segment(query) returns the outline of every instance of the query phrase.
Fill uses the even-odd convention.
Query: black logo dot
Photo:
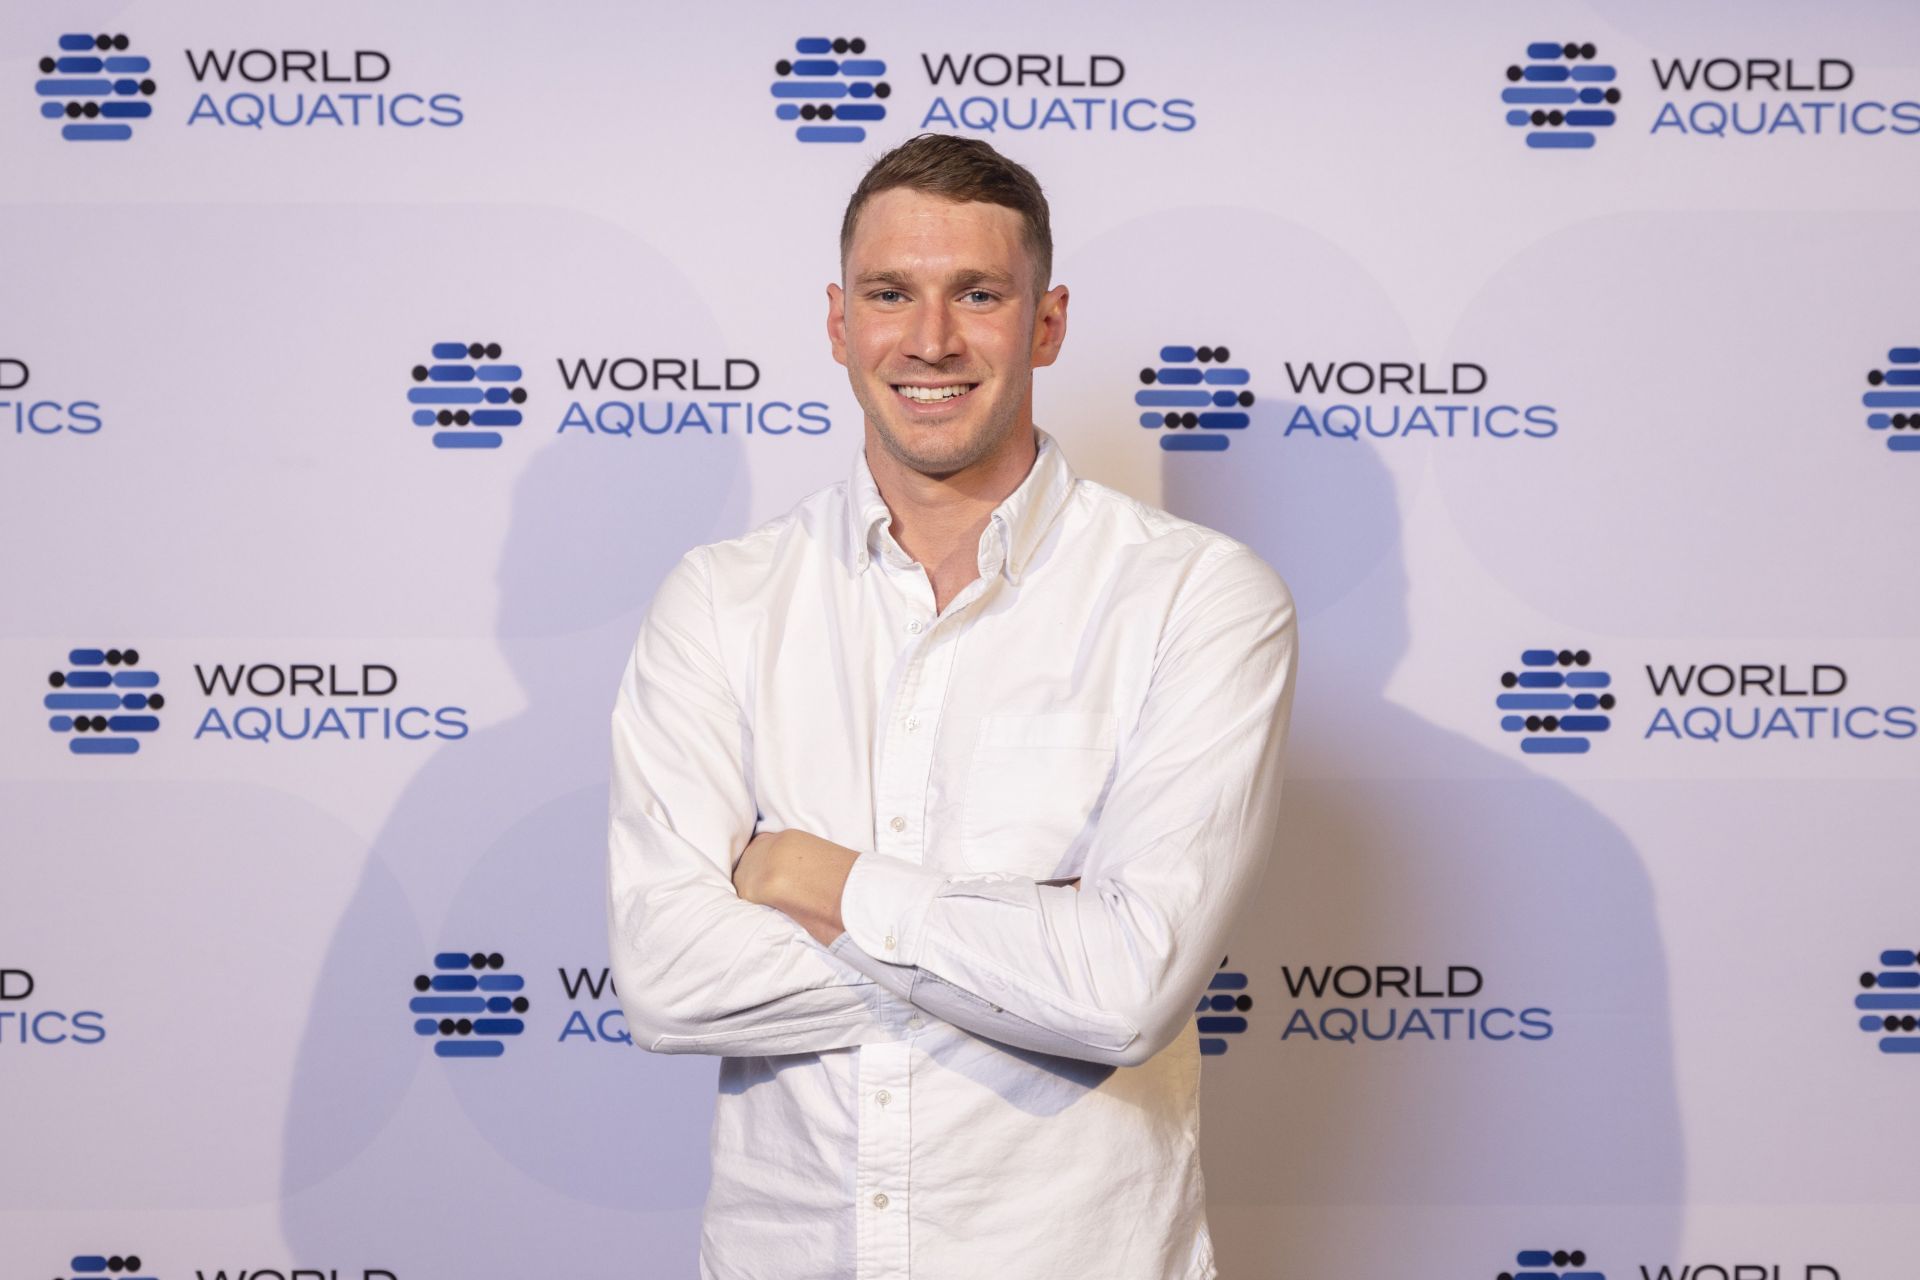
[[[1172,428],[1178,427],[1180,419],[1178,412],[1168,411],[1163,418],[1163,424],[1165,427]]]
[[[467,350],[468,357],[472,359],[480,359],[485,353],[485,348],[483,344],[476,342],[468,345]]]
[[[834,108],[829,104],[822,104],[819,109],[819,116],[823,119],[831,119],[834,115]]]
[[[450,1035],[454,1033],[456,1026],[454,1020],[450,1018],[442,1018],[438,1024],[438,1029],[441,1035]]]
[[[125,1261],[120,1256],[116,1255],[111,1257],[107,1261],[107,1267],[110,1272],[117,1272],[122,1270],[125,1265]]]
[[[417,382],[426,380],[429,375],[429,371],[427,367],[423,365],[417,365],[412,368],[411,375],[413,380]]]
[[[471,1020],[467,1018],[460,1018],[456,1024],[456,1029],[457,1033],[464,1036],[472,1033],[473,1025]]]
[[[1560,110],[1556,109],[1549,112],[1548,119],[1550,124],[1554,126],[1560,126],[1564,121],[1564,115]]]
[[[1574,657],[1575,664],[1583,667],[1589,665],[1591,660],[1591,656],[1589,651],[1583,649],[1575,652]]]
[[[848,43],[846,39],[842,38],[837,38],[833,40],[831,47],[835,54],[843,55],[848,52]]]
[[[156,90],[156,85],[154,81],[150,79],[144,79],[139,83],[139,88],[142,95],[151,96]]]
[[[1597,48],[1592,42],[1582,43],[1580,50],[1580,56],[1587,59],[1591,59],[1595,57],[1597,53]]]
[[[488,343],[485,349],[485,355],[490,359],[498,359],[502,353],[502,348],[500,344],[496,343]]]
[[[96,48],[103,51],[112,47],[112,36],[105,34],[97,35],[94,42]]]
[[[1541,726],[1540,718],[1536,716],[1528,716],[1524,722],[1525,728],[1529,731],[1538,731]]]
[[[848,42],[850,51],[856,54],[863,54],[867,46],[863,38],[854,38]]]
[[[1530,119],[1532,124],[1536,126],[1541,126],[1546,124],[1547,117],[1545,111],[1537,109],[1531,113]]]
[[[1568,42],[1562,48],[1562,52],[1563,56],[1570,59],[1579,55],[1580,46],[1574,42]]]
[[[464,426],[469,424],[471,420],[469,412],[465,408],[455,412],[454,417],[454,421],[456,425]]]
[[[1611,710],[1616,704],[1616,697],[1609,693],[1601,695],[1598,701],[1600,708]]]
[[[1896,1015],[1886,1015],[1882,1021],[1882,1029],[1889,1032],[1897,1031],[1900,1020]]]
[[[55,71],[57,67],[57,61],[50,57],[44,57],[40,60],[39,67],[42,73],[51,73]]]
[[[1553,1255],[1553,1264],[1557,1267],[1566,1267],[1569,1263],[1569,1256],[1566,1251],[1556,1251]]]
[[[1556,660],[1558,665],[1565,666],[1571,665],[1574,660],[1574,655],[1572,651],[1563,649],[1556,654]]]
[[[875,87],[874,92],[876,97],[884,99],[890,96],[891,90],[889,84],[885,82],[879,82]]]
[[[49,685],[54,688],[60,688],[64,686],[66,682],[64,673],[57,671],[49,673],[48,681]]]
[[[414,988],[418,991],[424,992],[430,989],[431,981],[427,975],[417,975],[413,982]]]
[[[441,409],[436,416],[436,422],[441,426],[450,426],[453,422],[453,415],[451,410]]]
[[[1182,425],[1186,428],[1195,428],[1198,424],[1197,419],[1197,415],[1191,412],[1187,412],[1182,415]]]
[[[815,118],[817,114],[817,108],[812,104],[803,104],[800,109],[800,116],[804,119],[810,120]]]
[[[1877,982],[1875,975],[1871,972],[1864,972],[1860,975],[1859,984],[1862,988],[1871,988],[1875,986]]]
[[[504,959],[501,953],[490,953],[487,959],[487,966],[495,970],[501,969],[504,964]]]
[[[1573,1250],[1570,1255],[1570,1264],[1577,1267],[1585,1266],[1587,1260],[1587,1256],[1583,1250]]]
[[[1510,65],[1506,70],[1506,78],[1511,82],[1516,82],[1523,78],[1523,73],[1522,68],[1517,65]]]
[[[1619,89],[1615,88],[1610,88],[1605,91],[1604,97],[1606,101],[1611,104],[1617,104],[1621,99],[1621,94]]]
[[[1241,391],[1237,398],[1241,407],[1249,407],[1254,403],[1255,399],[1254,394],[1250,391]]]
[[[1239,996],[1235,1000],[1235,1007],[1242,1012],[1250,1010],[1252,1006],[1252,1001],[1250,996],[1244,994]]]
[[[1215,348],[1215,359],[1220,362],[1226,362],[1229,358],[1229,352],[1227,348],[1223,346]]]
[[[526,390],[515,387],[511,393],[510,398],[513,403],[524,403],[527,398]]]
[[[66,105],[64,109],[66,115],[70,118],[78,118],[81,114],[81,107],[79,103],[70,101]]]
[[[1510,689],[1516,686],[1518,682],[1517,675],[1512,672],[1504,672],[1500,679],[1502,686]]]
[[[1157,373],[1153,368],[1147,367],[1142,369],[1139,376],[1142,384],[1151,385],[1157,381]]]
[[[513,1000],[513,1011],[525,1013],[529,1007],[529,1002],[525,996],[517,997]]]
[[[1209,347],[1199,347],[1196,353],[1195,358],[1202,363],[1206,363],[1211,362],[1214,358],[1213,350]]]
[[[1550,732],[1559,730],[1559,717],[1552,715],[1548,715],[1543,722],[1544,728]]]
[[[790,75],[792,71],[792,63],[787,60],[783,59],[775,63],[776,74],[784,77]]]
[[[485,954],[476,952],[471,954],[469,961],[471,967],[475,969],[480,969],[485,967],[487,958]]]

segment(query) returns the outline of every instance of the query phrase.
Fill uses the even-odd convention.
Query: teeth
[[[939,388],[931,388],[902,385],[896,386],[895,390],[907,398],[920,402],[934,402],[957,397],[972,389],[973,383]]]

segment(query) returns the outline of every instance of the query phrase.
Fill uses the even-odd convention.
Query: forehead
[[[1011,274],[1026,267],[1028,259],[1020,213],[1006,206],[974,201],[961,202],[907,188],[890,188],[870,198],[858,213],[848,255],[848,271],[878,269],[914,269],[939,270],[953,268],[1000,269]]]

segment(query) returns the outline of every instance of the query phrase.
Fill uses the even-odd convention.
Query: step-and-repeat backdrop
[[[603,898],[608,713],[640,616],[663,573],[690,545],[737,536],[847,473],[863,423],[823,332],[843,201],[872,157],[922,129],[983,137],[1032,168],[1049,190],[1073,324],[1061,362],[1037,375],[1037,415],[1082,474],[1248,541],[1288,578],[1301,604],[1302,657],[1282,843],[1200,1010],[1209,1213],[1227,1276],[1884,1280],[1915,1275],[1920,1016],[1920,555],[1920,14],[1906,4],[1686,6],[1628,4],[1052,6],[11,3],[0,14],[0,678],[0,1268],[10,1275],[449,1277],[693,1274],[715,1064],[634,1049],[608,980]],[[474,975],[471,1012],[420,993],[443,973]]]

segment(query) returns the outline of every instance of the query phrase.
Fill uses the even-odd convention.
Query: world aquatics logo
[[[774,116],[784,122],[796,122],[795,138],[802,143],[858,143],[866,139],[866,125],[886,119],[887,111],[884,101],[892,94],[891,86],[882,78],[888,69],[884,60],[864,57],[867,47],[864,38],[803,37],[794,42],[796,57],[777,60],[771,94],[777,101]]]
[[[52,713],[47,724],[54,733],[66,736],[70,752],[79,755],[130,755],[140,750],[140,737],[159,728],[158,712],[165,704],[165,696],[156,690],[159,680],[158,672],[138,669],[139,653],[133,648],[73,648],[67,655],[68,669],[51,671],[47,679],[50,691],[44,695],[43,706]]]
[[[1920,958],[1914,949],[1888,949],[1879,954],[1880,970],[1860,973],[1859,981],[1861,992],[1854,997],[1861,1031],[1880,1036],[1879,1051],[1889,1054],[1920,1054],[1920,1021]]]
[[[1219,452],[1228,448],[1230,432],[1247,428],[1255,395],[1245,386],[1251,379],[1247,369],[1228,366],[1231,354],[1226,346],[1166,345],[1159,350],[1159,365],[1142,368],[1139,374],[1140,387],[1134,394],[1140,427],[1163,432],[1158,442],[1165,451]]]
[[[415,975],[409,1009],[416,1017],[414,1029],[417,1036],[435,1038],[434,1055],[451,1058],[498,1057],[505,1053],[507,1038],[522,1034],[526,1026],[521,1016],[529,1007],[522,975],[501,972],[505,962],[501,953],[436,953],[432,973]]]
[[[1500,98],[1507,106],[1506,123],[1526,130],[1526,146],[1537,149],[1586,149],[1595,146],[1595,130],[1615,125],[1617,116],[1611,108],[1621,100],[1620,90],[1611,83],[1617,76],[1613,65],[1592,62],[1597,50],[1592,43],[1533,42],[1526,47],[1527,63],[1509,65],[1504,73],[1508,83]]]
[[[413,406],[411,418],[414,427],[432,429],[434,447],[442,449],[494,449],[502,444],[501,430],[521,426],[527,393],[520,385],[523,370],[516,364],[496,363],[504,353],[499,343],[438,342],[431,347],[432,363],[412,366],[408,403]]]
[[[130,42],[126,34],[74,34],[60,35],[57,56],[41,57],[37,67],[43,77],[35,82],[35,93],[41,98],[40,115],[47,120],[62,120],[61,137],[69,141],[121,141],[131,139],[134,121],[151,117],[152,105],[148,100],[156,91],[156,82],[149,77],[150,61],[144,56],[126,54]]]
[[[1227,970],[1228,957],[1223,957],[1219,970],[1214,974],[1196,1007],[1196,1019],[1200,1051],[1203,1056],[1224,1055],[1230,1044],[1224,1037],[1242,1034],[1248,1029],[1247,1014],[1253,1006],[1252,997],[1247,993],[1248,977],[1246,973]]]
[[[1869,370],[1867,381],[1872,390],[1863,394],[1862,404],[1870,410],[1865,423],[1873,431],[1886,433],[1883,438],[1888,449],[1897,452],[1920,452],[1920,346],[1890,348],[1887,355],[1887,368]]]
[[[1520,749],[1527,754],[1584,754],[1591,749],[1591,735],[1607,731],[1611,726],[1610,712],[1617,703],[1609,688],[1612,679],[1608,672],[1589,670],[1592,655],[1586,650],[1529,649],[1522,651],[1519,670],[1508,670],[1501,675],[1497,707],[1505,713],[1499,723],[1504,731],[1520,735]]]

